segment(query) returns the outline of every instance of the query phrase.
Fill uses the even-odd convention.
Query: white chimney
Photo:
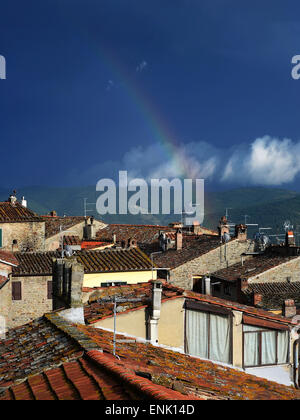
[[[153,280],[152,282],[151,280],[152,286],[152,304],[151,313],[148,320],[148,337],[152,344],[157,344],[159,339],[158,334],[158,323],[160,318],[161,310],[162,285],[161,281],[157,280]]]
[[[21,201],[21,205],[26,208],[27,208],[27,199],[26,201],[24,196],[23,196]]]
[[[209,276],[206,276],[205,279],[205,294],[207,295],[211,295],[211,280]]]

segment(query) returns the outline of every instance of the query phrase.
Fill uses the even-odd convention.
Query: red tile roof
[[[97,237],[99,240],[112,242],[114,235],[116,235],[116,239],[119,244],[123,241],[126,241],[130,238],[134,239],[140,244],[151,243],[159,238],[159,231],[175,232],[176,230],[172,228],[167,226],[151,225],[141,225],[119,224],[110,224],[97,232]]]
[[[108,248],[103,250],[84,250],[76,252],[77,261],[84,266],[85,273],[115,272],[124,271],[134,271],[151,270],[152,266],[150,259],[138,248],[118,249]],[[49,252],[29,253],[14,253],[19,263],[19,266],[13,268],[13,276],[18,277],[24,275],[38,276],[39,275],[51,275],[52,271],[53,258],[60,258],[61,254],[56,251],[47,251]]]
[[[35,373],[41,372],[45,367],[49,368],[55,366],[61,362],[76,358],[82,353],[80,346],[52,324],[46,318],[40,318],[26,325],[9,330],[6,334],[5,340],[0,340],[0,387],[11,385],[15,380],[24,378]]]
[[[138,248],[122,249],[118,249],[108,248],[110,249],[99,250],[81,251],[76,253],[77,261],[83,265],[86,273],[101,272],[135,271],[147,270],[151,270],[152,264],[149,258]]]
[[[160,267],[169,268],[173,269],[187,262],[192,260],[213,250],[220,247],[220,240],[217,236],[203,235],[184,235],[183,238],[182,250],[170,249],[159,254],[154,255],[154,262]]]
[[[65,235],[63,241],[65,246],[66,245],[81,245],[81,241],[79,237],[80,236],[69,235]]]
[[[19,264],[17,259],[14,254],[8,251],[6,251],[0,250],[0,260],[6,262],[10,264],[17,265]]]
[[[113,358],[113,333],[82,325],[75,325],[63,320],[56,312],[45,316],[42,322],[47,324],[48,332],[41,323],[42,332],[32,326],[14,336],[8,337],[1,345],[7,346],[9,351],[1,351],[1,357],[6,357],[6,364],[0,365],[0,375],[4,376],[1,386],[5,386],[0,393],[0,399],[140,399],[165,399],[169,400],[198,398],[205,399],[300,399],[300,391],[247,374],[241,371],[189,356],[146,343],[134,341],[117,341],[117,352],[119,359]],[[117,339],[126,338],[121,335],[117,335]],[[71,355],[72,360],[63,359]],[[16,355],[13,349],[19,349]],[[19,378],[18,384],[14,381]]]
[[[219,365],[209,361],[203,360],[146,343],[136,342],[127,342],[117,343],[117,354],[121,359],[113,362],[124,368],[128,369],[132,372],[142,372],[148,375],[152,382],[171,389],[175,389],[186,395],[195,395],[203,399],[228,399],[255,400],[265,399],[269,400],[284,399],[300,399],[300,391],[292,388],[250,375],[236,369]],[[112,353],[113,347],[113,333],[88,326],[78,326],[78,328],[99,345],[105,352]],[[117,339],[125,339],[123,335],[117,335]]]
[[[85,218],[84,216],[68,216],[64,217],[54,216],[42,216],[42,217],[45,222],[45,237],[48,238],[53,236],[59,233],[61,227],[63,231],[64,230],[70,229],[71,227],[83,222],[84,222]]]
[[[3,276],[0,275],[0,289],[7,283],[9,279],[7,277]]]
[[[86,240],[81,242],[81,248],[86,250],[96,248],[103,247],[111,245],[113,245],[113,243],[106,242],[94,240]]]
[[[276,267],[282,264],[290,261],[296,258],[300,258],[299,256],[284,256],[268,254],[261,254],[263,255],[258,255],[244,261],[243,264],[240,262],[228,267],[224,269],[219,270],[212,274],[213,277],[220,278],[224,280],[233,282],[239,279],[247,279],[258,275],[268,270]]]
[[[113,316],[114,297],[120,298],[126,302],[118,303],[117,308],[118,312],[122,313],[146,307],[151,303],[152,286],[151,282],[133,285],[127,285],[107,287],[91,289],[87,288],[82,289],[85,292],[90,292],[91,294],[87,303],[84,308],[85,323],[92,324],[104,318]],[[183,297],[184,290],[163,281],[162,301],[173,299],[177,297]]]
[[[43,220],[42,218],[31,210],[27,208],[22,206],[18,201],[14,204],[8,202],[0,202],[0,223],[4,223],[25,222],[42,222]]]

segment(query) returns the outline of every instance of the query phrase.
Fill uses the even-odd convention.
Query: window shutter
[[[22,300],[22,297],[21,282],[19,281],[15,282],[12,282],[12,299],[15,300]]]
[[[52,299],[52,281],[48,281],[47,284],[47,297],[48,299]]]

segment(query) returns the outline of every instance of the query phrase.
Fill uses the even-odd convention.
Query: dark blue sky
[[[1,0],[0,51],[7,61],[7,80],[0,80],[1,187],[31,185],[78,185],[95,184],[99,178],[113,175],[118,170],[127,170],[134,175],[150,177],[154,174],[164,176],[176,176],[176,161],[166,146],[170,141],[188,165],[195,168],[194,174],[223,185],[251,185],[294,186],[299,182],[300,156],[300,82],[291,78],[291,58],[300,52],[300,5],[298,1],[178,0]]]

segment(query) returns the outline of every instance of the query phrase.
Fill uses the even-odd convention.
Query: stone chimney
[[[229,234],[229,227],[228,222],[226,216],[222,216],[219,222],[218,228],[219,234],[219,236],[223,237],[225,233]]]
[[[255,306],[259,306],[261,305],[263,296],[262,295],[258,293],[254,293],[253,296],[253,305]]]
[[[15,189],[13,192],[14,193],[10,195],[8,201],[14,206],[15,206],[17,202],[16,191]]]
[[[183,237],[182,232],[179,228],[179,230],[177,230],[176,235],[176,250],[180,250],[182,249],[183,241]]]
[[[296,308],[295,303],[293,299],[289,299],[284,301],[283,310],[282,312],[283,316],[290,318],[291,318],[296,315]]]
[[[286,232],[286,236],[285,243],[287,247],[291,246],[295,246],[296,245],[295,240],[294,232],[291,230]]]
[[[235,226],[235,235],[236,239],[237,239],[241,241],[246,241],[247,239],[247,226],[243,224],[240,224]]]
[[[95,231],[94,218],[93,216],[85,220],[84,233],[84,238],[88,240],[96,239],[95,238]]]
[[[49,215],[52,217],[57,217],[57,212],[55,210],[51,210],[53,211],[50,211]]]
[[[61,258],[53,261],[53,272],[52,276],[53,286],[53,310],[67,308],[66,316],[70,321],[72,317],[73,322],[84,323],[83,308],[82,289],[84,277],[84,268],[82,264],[78,263],[76,257],[72,257],[68,258]],[[59,315],[64,316],[61,311]]]
[[[159,280],[151,280],[152,288],[152,292],[151,307],[150,314],[148,318],[148,338],[152,344],[158,343],[159,338],[158,333],[158,323],[160,318],[161,310],[162,287],[162,282]]]

